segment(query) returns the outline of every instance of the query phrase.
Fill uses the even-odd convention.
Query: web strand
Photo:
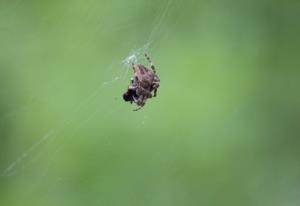
[[[143,58],[145,53],[149,53],[150,48],[158,39],[159,29],[160,31],[161,27],[166,19],[172,4],[174,0],[168,0],[161,14],[159,15],[155,24],[150,31],[148,38],[145,44],[136,49],[132,49],[127,56],[120,61],[118,61],[121,65],[117,64],[118,68],[120,66],[121,71],[121,75],[114,75],[112,79],[102,82],[95,88],[91,94],[90,94],[79,103],[77,105],[72,112],[72,117],[68,117],[59,127],[50,129],[45,134],[41,136],[27,149],[23,152],[3,170],[1,176],[10,176],[15,175],[17,170],[26,160],[34,155],[40,147],[48,142],[55,139],[65,130],[70,126],[73,130],[75,126],[76,128],[71,136],[73,138],[79,130],[100,112],[104,108],[99,108],[93,112],[87,115],[87,117],[76,122],[76,118],[80,111],[81,113],[90,106],[91,102],[97,98],[101,93],[104,88],[109,85],[112,85],[121,80],[125,80],[131,68],[132,63],[137,63]],[[107,117],[118,111],[114,109],[106,113]],[[144,120],[142,121],[142,125],[144,125],[148,117],[149,116],[144,116]],[[58,152],[61,147],[63,146],[59,146],[54,152]],[[111,65],[107,67],[109,69],[114,66],[114,62]],[[133,24],[124,25],[125,29],[127,26]],[[123,28],[117,28],[116,31]],[[114,30],[110,32],[115,32]],[[21,2],[22,0],[17,1]]]

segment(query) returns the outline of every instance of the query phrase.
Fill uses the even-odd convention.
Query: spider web
[[[149,35],[146,39],[145,43],[129,50],[125,57],[116,57],[106,68],[108,72],[112,76],[111,78],[107,77],[98,84],[94,90],[78,103],[74,103],[71,116],[65,118],[62,124],[53,128],[51,128],[42,135],[36,138],[36,140],[29,148],[22,152],[4,168],[3,167],[0,173],[1,178],[13,176],[21,172],[25,168],[36,161],[42,156],[45,145],[49,144],[53,144],[53,148],[55,148],[52,152],[51,156],[60,151],[64,146],[59,138],[73,138],[79,130],[87,124],[94,118],[101,113],[102,118],[106,118],[120,111],[122,109],[115,103],[113,104],[111,109],[93,107],[96,103],[98,96],[103,94],[103,91],[109,87],[121,82],[128,82],[132,63],[137,63],[143,59],[145,53],[149,53],[153,55],[154,51],[153,51],[157,41],[162,37],[163,25],[166,20],[167,15],[170,10],[173,0],[168,0],[163,6],[163,8],[153,21],[153,25],[149,30]],[[20,107],[20,108],[6,114],[8,116],[18,113],[20,110],[27,109],[26,105]],[[141,125],[145,125],[150,115],[145,114],[141,122]],[[73,130],[72,135],[65,137],[62,134],[67,130]],[[18,0],[10,10],[12,10],[17,6],[22,6],[22,0]],[[109,32],[117,32],[127,27],[122,26],[122,25]],[[40,177],[47,175],[48,167]],[[84,117],[78,121],[76,117],[79,115]],[[105,24],[99,24],[99,31]],[[92,112],[88,110],[91,106],[94,108]],[[30,104],[37,104],[34,99]],[[87,20],[89,19],[91,15],[87,15]],[[131,45],[135,45],[133,41]],[[121,94],[117,94],[118,98]],[[50,166],[50,161],[48,165]]]

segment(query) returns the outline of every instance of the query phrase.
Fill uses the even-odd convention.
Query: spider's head
[[[132,99],[132,96],[129,95],[128,92],[124,93],[123,96],[124,101],[128,102],[126,101],[132,101],[133,97]]]
[[[127,92],[124,93],[123,96],[124,101],[129,102],[127,101],[133,102],[134,100],[134,96],[138,96],[137,95],[135,90],[128,89]]]

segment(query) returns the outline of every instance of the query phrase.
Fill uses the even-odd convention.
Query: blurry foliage
[[[299,2],[273,0],[235,1],[159,0],[149,1],[93,1],[73,1],[1,0],[0,5],[0,130],[1,134],[0,155],[0,205],[160,205],[253,205],[258,206],[299,205],[300,179],[299,145],[300,97],[300,63],[299,59],[300,35]],[[138,55],[138,62],[147,63],[140,55],[144,50],[152,57],[161,78],[161,85],[157,98],[151,99],[140,112],[132,112],[134,106],[122,102],[121,95],[128,85],[131,72],[130,66],[121,63],[129,55]]]

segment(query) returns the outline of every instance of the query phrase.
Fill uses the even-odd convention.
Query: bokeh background
[[[13,206],[39,205],[48,206],[79,206],[84,205],[127,206],[196,206],[200,205],[217,206],[295,206],[300,204],[300,70],[299,52],[300,44],[300,1],[258,0],[248,1],[228,0],[224,1],[188,0],[99,0],[57,0],[49,1],[27,0],[0,0],[0,7],[0,182],[0,205]],[[149,53],[161,78],[161,86],[157,98],[149,100],[142,110],[133,113],[134,106],[124,102],[121,97],[127,87],[132,73],[130,61],[146,64],[143,52]]]

